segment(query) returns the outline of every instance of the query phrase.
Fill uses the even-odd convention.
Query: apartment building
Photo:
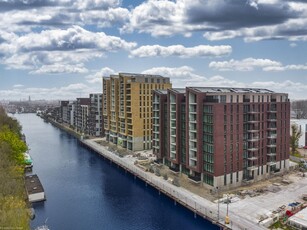
[[[168,152],[167,143],[168,143],[167,139],[168,135],[167,131],[169,131],[164,127],[167,127],[167,120],[168,122],[167,112],[168,108],[167,107],[167,90],[154,90],[153,93],[153,117],[152,130],[153,136],[152,141],[153,155],[154,153],[157,157],[157,161],[160,163],[165,163],[165,155],[166,157]]]
[[[90,98],[77,98],[76,103],[76,108],[74,116],[75,116],[75,125],[76,131],[82,133],[87,134],[88,132],[88,122],[90,103]]]
[[[90,101],[90,108],[88,122],[88,131],[89,135],[93,136],[100,137],[104,135],[103,128],[102,109],[102,95],[101,93],[97,93],[95,94],[91,94],[89,95]]]
[[[76,101],[70,101],[68,105],[68,111],[69,115],[68,115],[70,119],[69,120],[67,124],[68,124],[72,127],[75,127],[76,121],[74,120],[76,120],[74,115],[76,110]]]
[[[184,89],[169,89],[166,94],[158,91],[154,91],[153,107],[160,110],[154,110],[153,124],[160,124],[158,132],[154,129],[153,151],[157,156],[158,160],[162,161],[175,171],[185,172],[194,183],[201,183],[210,188],[227,188],[239,186],[245,182],[261,180],[268,177],[273,173],[288,170],[289,164],[290,103],[287,94],[278,93],[265,89],[237,88],[191,87]],[[161,110],[167,102],[167,112]],[[167,137],[162,135],[162,130],[167,130]]]
[[[103,78],[103,109],[104,125],[106,140],[117,145],[130,150],[143,150],[152,148],[152,91],[156,89],[167,89],[171,87],[170,79],[157,75],[136,74],[126,73],[120,73],[117,75],[113,75]]]
[[[67,100],[63,101],[60,101],[60,119],[61,117],[60,121],[65,123],[66,122],[68,121],[69,117],[68,111],[68,107],[69,101],[65,101]]]

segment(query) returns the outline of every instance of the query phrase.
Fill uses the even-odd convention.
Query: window
[[[221,103],[226,103],[226,95],[221,95],[220,98]]]

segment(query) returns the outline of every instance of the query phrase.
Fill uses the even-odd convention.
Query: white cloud
[[[213,61],[209,63],[209,67],[216,70],[223,71],[251,71],[255,69],[256,68],[260,68],[264,71],[273,71],[277,72],[277,71],[298,70],[307,70],[307,64],[303,65],[282,65],[282,63],[268,59],[263,59],[245,58],[247,59],[240,60],[236,60],[232,59],[228,61],[224,61],[216,62],[218,61]]]
[[[301,1],[296,2],[277,0],[258,0],[236,1],[236,2],[220,0],[210,1],[197,0],[193,1],[185,0],[175,0],[171,1],[163,0],[147,0],[132,10],[130,20],[125,24],[121,30],[123,32],[128,32],[137,31],[151,34],[153,36],[171,36],[175,34],[182,34],[186,36],[190,36],[192,32],[203,31],[205,39],[212,40],[217,40],[228,39],[238,37],[243,37],[246,42],[268,39],[306,40],[307,33],[305,29],[307,10],[307,4]]]
[[[294,65],[278,66],[269,66],[262,69],[265,71],[279,71],[296,70],[307,70],[307,64],[303,65]]]
[[[122,8],[112,8],[104,11],[98,10],[94,10],[83,12],[80,13],[80,18],[83,24],[91,24],[96,25],[99,27],[110,27],[115,24],[121,24],[128,20],[130,16],[130,13],[128,9]]]
[[[173,87],[185,87],[186,85],[195,83],[195,85],[206,80],[206,78],[202,76],[195,73],[193,68],[188,66],[180,66],[182,67],[177,67],[173,68],[169,67],[157,67],[145,70],[141,73],[146,74],[154,74],[159,75],[170,78],[172,83],[173,83]]]
[[[4,42],[0,43],[0,57],[2,56],[0,62],[9,68],[20,69],[33,69],[32,73],[62,73],[66,72],[71,73],[83,73],[88,72],[84,66],[85,63],[94,58],[101,57],[109,52],[115,52],[119,50],[129,50],[135,47],[136,43],[126,41],[118,37],[113,36],[109,36],[102,32],[90,32],[78,26],[74,26],[65,30],[58,29],[50,30],[46,30],[39,33],[30,33],[20,36],[10,33],[0,33],[0,37],[5,37]]]
[[[293,42],[291,44],[290,42],[290,47],[295,48],[293,47],[297,47],[297,44]]]
[[[51,65],[44,65],[39,68],[39,69],[32,71],[29,72],[32,74],[53,74],[70,73],[87,73],[88,71],[89,70],[82,65],[84,64],[68,65],[58,64],[55,64]]]
[[[142,46],[136,49],[131,51],[131,57],[155,57],[160,56],[164,57],[171,56],[177,56],[186,58],[195,57],[216,57],[228,55],[232,52],[232,47],[227,45],[215,46],[205,45],[201,45],[193,47],[185,47],[181,45],[175,45],[164,47],[166,46],[154,45],[148,45],[146,46]]]
[[[14,87],[12,88],[21,88],[25,86],[21,84],[16,84],[12,86]]]
[[[131,15],[129,22],[125,24],[121,30],[121,32],[131,32],[135,30],[139,30],[140,32],[144,32],[152,34],[154,36],[166,36],[171,35],[175,33],[184,33],[189,32],[183,22],[184,13],[183,10],[184,4],[180,4],[181,1],[170,1],[164,0],[160,1],[152,0],[144,2],[132,10]]]
[[[98,83],[102,84],[102,77],[108,77],[112,74],[113,74],[117,73],[112,69],[108,67],[105,67],[103,68],[99,71],[94,74],[86,76],[87,82],[91,83],[93,84]]]
[[[194,69],[188,66],[182,66],[177,68],[163,67],[157,67],[143,71],[142,73],[147,74],[156,74],[171,78],[171,82],[173,83],[173,88],[179,87],[182,88],[189,86],[192,87],[229,87],[262,88],[266,88],[275,91],[275,92],[288,93],[291,100],[296,99],[300,99],[305,98],[305,93],[307,89],[307,84],[299,82],[295,82],[288,80],[279,82],[275,81],[258,82],[256,81],[247,83],[230,79],[219,75],[208,77],[206,77],[196,73]]]
[[[121,1],[119,0],[76,0],[78,1],[73,1],[73,7],[79,9],[79,10],[96,9],[103,9],[114,8],[119,6]]]
[[[283,65],[279,62],[273,61],[269,59],[263,59],[245,58],[247,59],[240,60],[236,60],[232,59],[229,61],[224,61],[218,62],[214,61],[209,63],[209,67],[220,71],[251,71],[255,69],[256,68],[277,67],[277,68]]]

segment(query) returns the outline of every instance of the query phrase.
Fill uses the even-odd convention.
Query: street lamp
[[[217,220],[218,223],[219,221],[219,187],[218,186],[216,187],[217,191],[218,201],[217,199],[218,207]]]
[[[229,196],[227,193],[227,202],[226,200],[227,204],[227,212],[225,218],[225,224],[229,224],[230,220],[229,221],[228,211],[228,207],[230,200],[229,201]]]

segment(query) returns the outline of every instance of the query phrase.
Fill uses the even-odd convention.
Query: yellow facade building
[[[170,79],[157,75],[136,74],[126,73],[120,73],[117,75],[113,75],[103,78],[103,109],[104,125],[106,140],[129,150],[135,151],[148,149],[152,149],[152,91],[156,89],[167,89],[171,87]]]

